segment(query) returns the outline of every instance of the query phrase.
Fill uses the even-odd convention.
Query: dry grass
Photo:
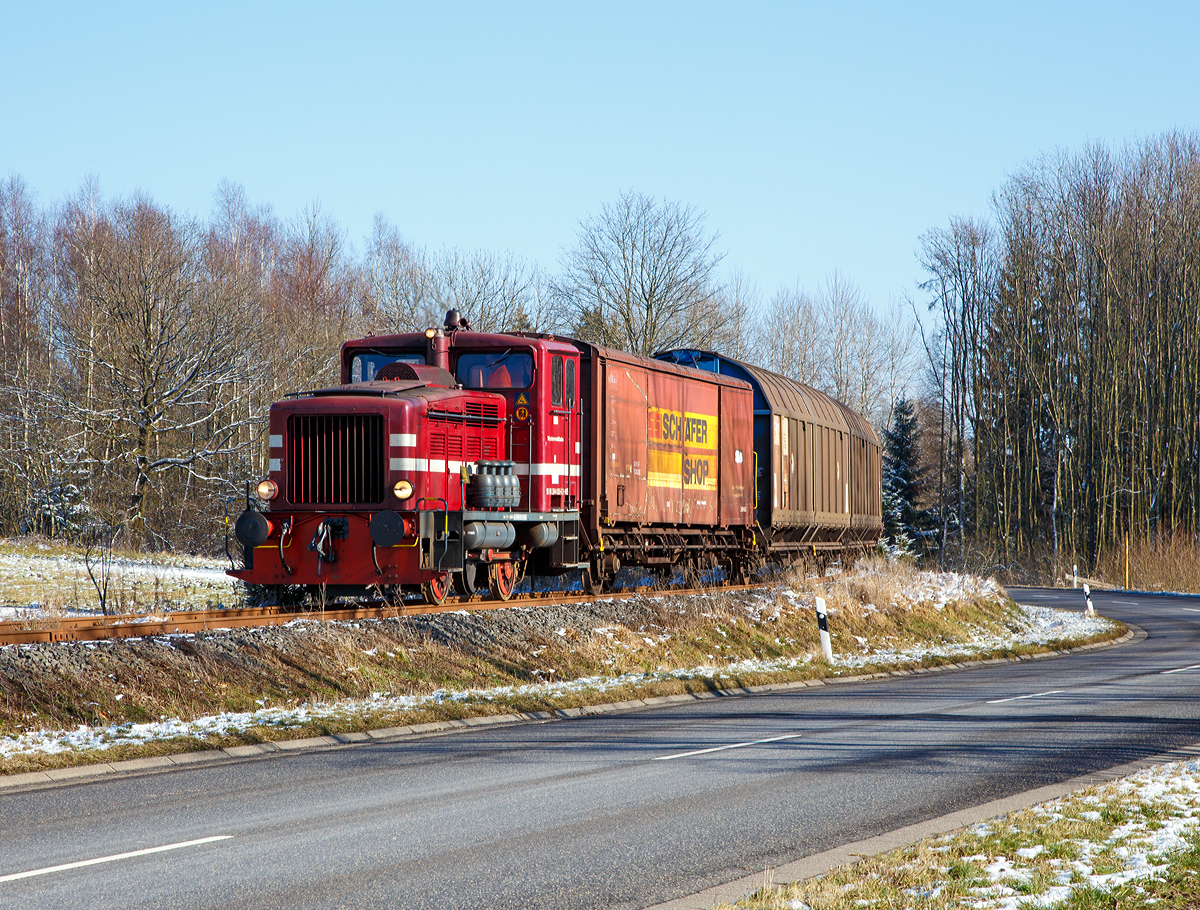
[[[1072,564],[1078,565],[1080,583],[1088,582],[1094,587],[1125,588],[1125,547],[1123,541],[1101,552],[1095,566],[1089,566],[1081,555],[1061,552],[1056,566],[1050,550],[1022,554],[1012,563],[1006,562],[1003,552],[998,547],[972,542],[961,555],[955,547],[946,552],[947,565],[961,571],[994,576],[1005,584],[1019,585],[1072,586]],[[1129,539],[1129,586],[1136,590],[1200,593],[1200,537],[1182,533],[1174,535],[1140,536]],[[931,557],[927,562],[930,567],[937,567],[937,557]]]
[[[1200,540],[1183,534],[1169,537],[1161,536],[1157,538],[1139,537],[1130,539],[1129,555],[1130,587],[1137,590],[1166,591],[1200,593]],[[1113,587],[1125,587],[1125,552],[1122,546],[1103,553],[1094,574]]]

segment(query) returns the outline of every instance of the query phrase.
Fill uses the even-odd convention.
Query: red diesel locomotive
[[[879,537],[879,443],[865,422],[831,399],[770,373],[707,352],[674,352],[649,359],[547,334],[475,332],[452,310],[443,329],[353,340],[342,346],[341,386],[304,393],[270,407],[270,472],[233,526],[244,553],[244,568],[230,572],[278,603],[300,594],[394,599],[419,588],[429,604],[441,604],[452,586],[466,596],[487,588],[493,597],[506,601],[523,575],[557,575],[580,569],[585,590],[599,593],[625,564],[668,572],[722,565],[731,578],[748,578],[774,551],[789,560],[864,549]],[[814,459],[806,489],[820,495],[822,465],[837,489],[807,511],[797,510],[804,481],[796,472],[799,439],[780,453],[779,425],[805,427],[794,401],[779,403],[779,388],[793,388],[827,404],[824,415],[809,413],[811,442],[826,439],[825,461]],[[818,432],[819,420],[835,428],[841,443]]]

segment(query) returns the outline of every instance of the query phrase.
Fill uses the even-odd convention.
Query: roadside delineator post
[[[1077,564],[1073,564],[1073,588],[1078,589],[1078,569]]]
[[[1089,585],[1085,583],[1083,587],[1086,603],[1086,608],[1085,612],[1088,617],[1094,617],[1095,613],[1090,594],[1090,589]]]
[[[827,662],[833,663],[833,655],[828,625],[825,600],[821,597],[817,595],[816,600],[816,606],[817,620],[822,651]]]

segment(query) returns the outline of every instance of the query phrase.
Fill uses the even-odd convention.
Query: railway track
[[[301,610],[277,605],[134,614],[69,616],[0,621],[0,645],[76,641],[91,641],[194,633],[219,629],[279,625],[298,620],[335,621],[390,618],[462,610],[491,610],[547,604],[583,603],[599,599],[627,599],[639,596],[681,595],[751,590],[760,587],[762,583],[681,588],[637,587],[620,589],[597,596],[559,591],[549,591],[515,596],[507,602],[480,597],[449,597],[439,607],[426,604],[336,604],[330,607]]]

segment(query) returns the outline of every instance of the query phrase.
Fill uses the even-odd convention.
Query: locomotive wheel
[[[488,568],[488,583],[489,591],[493,599],[507,601],[511,598],[517,579],[517,568],[514,561],[501,561],[490,564]]]
[[[466,562],[461,572],[453,573],[453,579],[455,590],[462,596],[473,596],[480,592],[478,563]]]
[[[440,606],[445,600],[449,592],[450,584],[449,574],[447,573],[421,584],[421,591],[427,603],[433,606]]]

